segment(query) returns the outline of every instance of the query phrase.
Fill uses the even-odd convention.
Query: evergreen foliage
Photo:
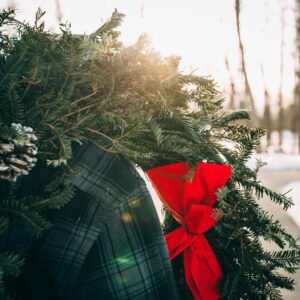
[[[31,233],[38,236],[51,225],[43,214],[49,209],[59,209],[73,197],[73,190],[68,181],[68,176],[78,171],[72,159],[72,143],[93,143],[103,149],[97,141],[99,137],[104,137],[111,142],[106,151],[124,155],[145,170],[165,164],[186,161],[193,165],[201,161],[229,164],[233,166],[233,174],[227,186],[219,192],[218,207],[223,218],[207,235],[224,273],[222,293],[224,299],[281,299],[279,288],[293,289],[293,280],[278,273],[279,268],[293,274],[300,263],[300,252],[295,240],[276,220],[261,208],[259,199],[266,196],[287,210],[292,204],[291,199],[268,189],[257,181],[258,168],[252,171],[246,164],[264,133],[260,128],[249,128],[236,121],[250,118],[245,111],[224,113],[222,109],[222,103],[213,80],[190,74],[182,74],[178,69],[180,60],[177,56],[163,57],[149,47],[146,36],[141,36],[133,46],[125,47],[119,42],[117,29],[124,16],[116,11],[107,22],[89,36],[72,35],[68,24],[61,25],[61,35],[45,32],[41,18],[44,14],[39,10],[34,27],[15,20],[13,11],[3,11],[0,15],[0,130],[13,122],[32,127],[39,141],[38,164],[55,170],[56,178],[50,178],[41,194],[19,198],[20,180],[15,183],[0,181],[0,227],[4,230],[17,219],[26,224]],[[2,252],[0,259],[0,276],[18,275],[22,260],[19,256]],[[182,299],[192,299],[184,283],[182,257],[178,256],[173,263]],[[283,250],[271,253],[263,249],[261,239],[274,242]],[[179,226],[167,212],[164,231],[168,232]],[[9,25],[16,33],[10,37],[5,30]]]

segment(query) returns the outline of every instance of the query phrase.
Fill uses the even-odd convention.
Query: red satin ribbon
[[[222,165],[207,163],[198,163],[192,181],[187,176],[190,170],[187,163],[178,163],[160,167],[146,171],[161,200],[170,211],[173,216],[182,226],[165,236],[171,260],[184,251],[184,257],[185,275],[186,281],[193,295],[196,300],[210,300],[219,299],[219,283],[222,276],[222,272],[218,262],[208,242],[203,234],[207,231],[218,221],[216,216],[217,211],[212,208],[216,201],[216,191],[225,185],[231,174],[231,167],[227,165]]]

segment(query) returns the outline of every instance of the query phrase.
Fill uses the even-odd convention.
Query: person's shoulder
[[[79,174],[70,178],[71,183],[78,188],[84,191],[94,195],[100,192],[104,187],[113,190],[117,190],[125,192],[125,193],[130,192],[134,189],[137,183],[137,173],[132,163],[127,159],[121,155],[103,149],[110,147],[107,141],[101,141],[100,148],[98,144],[89,143],[81,145],[74,145],[73,150],[73,159],[79,170]]]

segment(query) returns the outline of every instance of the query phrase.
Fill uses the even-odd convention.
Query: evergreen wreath
[[[223,112],[222,100],[212,79],[181,73],[178,69],[180,60],[177,56],[163,57],[149,47],[146,36],[141,36],[133,46],[125,47],[120,43],[117,29],[125,16],[115,10],[110,19],[91,35],[73,35],[68,24],[61,25],[61,35],[53,34],[44,30],[42,19],[43,12],[38,10],[34,26],[16,20],[12,9],[0,13],[0,147],[15,134],[9,126],[14,122],[33,128],[33,133],[38,139],[37,164],[55,170],[56,176],[50,180],[40,195],[18,198],[18,191],[22,177],[13,182],[0,178],[0,229],[2,233],[14,222],[23,222],[33,236],[38,237],[51,226],[45,214],[50,209],[59,209],[73,197],[73,190],[67,178],[76,171],[76,164],[72,160],[72,143],[92,143],[103,149],[97,142],[99,135],[111,141],[111,145],[103,150],[123,155],[145,170],[166,164],[186,161],[192,166],[199,162],[227,163],[233,166],[233,174],[226,187],[219,192],[217,206],[224,218],[206,235],[221,265],[223,272],[222,299],[281,299],[280,288],[293,289],[294,282],[290,277],[279,274],[277,269],[282,269],[291,274],[296,271],[300,262],[300,251],[295,239],[260,206],[259,199],[266,195],[285,210],[292,205],[291,199],[266,188],[256,179],[260,164],[253,171],[246,164],[265,132],[259,128],[250,128],[238,121],[250,119],[246,111]],[[0,249],[0,299],[10,299],[4,288],[6,279],[20,274],[24,259],[19,249]],[[192,299],[184,281],[182,256],[174,260],[173,265],[182,299]],[[179,226],[167,211],[163,229],[168,232]],[[262,239],[276,243],[282,250],[273,252],[265,251],[261,243]],[[6,32],[8,26],[14,31],[13,37]],[[0,162],[4,153],[0,152]]]

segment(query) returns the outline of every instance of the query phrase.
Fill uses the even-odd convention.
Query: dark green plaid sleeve
[[[74,290],[73,299],[178,299],[176,295],[176,288],[174,282],[170,263],[166,248],[165,243],[152,201],[149,197],[143,182],[139,183],[140,188],[120,205],[111,216],[101,231],[98,238],[92,247],[84,263],[82,268]]]
[[[163,235],[154,206],[144,183],[130,162],[121,157],[104,152],[91,144],[75,148],[75,159],[81,169],[80,175],[70,179],[76,190],[75,196],[70,203],[56,213],[53,219],[53,227],[44,238],[33,250],[34,255],[30,257],[24,284],[28,299],[71,299],[77,300],[106,299],[178,299],[177,292]],[[35,277],[40,281],[40,287],[34,286],[29,281]],[[50,292],[56,295],[50,297]]]

